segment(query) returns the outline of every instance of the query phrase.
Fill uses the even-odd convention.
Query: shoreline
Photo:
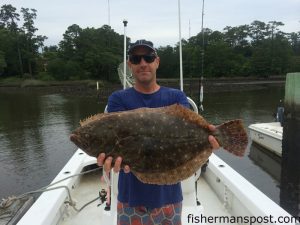
[[[100,86],[98,91],[97,88],[97,81],[79,81],[47,82],[34,82],[23,85],[19,82],[14,84],[12,83],[5,84],[0,82],[0,92],[9,93],[24,93],[37,92],[45,94],[64,94],[69,95],[97,97],[101,103],[101,101],[106,101],[108,96],[114,91],[122,89],[122,85],[119,83],[104,83],[100,81]],[[271,86],[280,86],[284,87],[285,83],[285,76],[273,76],[275,77],[263,78],[249,77],[243,78],[239,77],[227,78],[215,78],[203,79],[204,92],[209,93],[235,91],[259,90]],[[199,91],[199,79],[194,78],[190,79],[184,79],[184,91],[189,96],[198,95]],[[158,79],[158,83],[163,86],[180,89],[180,83],[179,79]]]

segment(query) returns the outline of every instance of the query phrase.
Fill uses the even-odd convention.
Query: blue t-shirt
[[[118,191],[118,200],[123,203],[128,203],[130,207],[143,206],[151,208],[158,208],[168,204],[173,204],[183,201],[182,192],[180,183],[172,185],[161,185],[145,184],[140,181],[131,173],[125,173],[122,169],[119,174]],[[180,90],[162,87],[159,90],[151,94],[144,94],[137,91],[133,88],[131,88],[114,92],[109,98],[107,112],[113,112],[130,110],[143,107],[153,108],[171,105],[176,103],[181,104],[186,107],[190,107],[185,94]]]

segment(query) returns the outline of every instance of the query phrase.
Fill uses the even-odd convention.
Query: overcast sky
[[[150,1],[136,0],[28,0],[1,0],[1,5],[6,4],[10,4],[14,6],[20,14],[21,7],[28,8],[33,8],[37,10],[37,18],[34,25],[38,28],[37,34],[48,36],[48,40],[45,41],[45,45],[55,45],[62,40],[62,34],[66,31],[67,27],[73,24],[78,24],[81,28],[92,27],[98,28],[108,23],[110,17],[110,25],[117,33],[124,34],[123,20],[128,19],[128,25],[126,31],[128,36],[134,41],[138,39],[147,39],[153,41],[156,47],[170,45],[174,46],[178,40],[179,35],[178,28],[178,0],[154,0]],[[266,22],[273,21],[280,21],[286,25],[280,28],[280,29],[286,32],[300,32],[300,0],[206,0],[204,8],[205,13],[204,20],[204,27],[221,31],[227,26],[235,26],[249,24],[255,20]],[[188,39],[190,34],[192,37],[201,31],[202,0],[181,0],[181,14],[182,38]]]

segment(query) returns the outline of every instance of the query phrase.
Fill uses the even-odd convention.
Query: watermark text
[[[229,223],[236,224],[247,224],[251,225],[254,224],[269,224],[276,223],[280,224],[293,223],[297,224],[299,220],[300,222],[300,217],[284,216],[280,216],[276,218],[275,217],[271,215],[267,216],[207,216],[200,214],[201,215],[188,214],[187,217],[187,222],[190,224],[200,224],[204,223],[209,224],[217,224],[224,223],[231,224]]]

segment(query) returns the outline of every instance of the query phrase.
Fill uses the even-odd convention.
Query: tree
[[[268,28],[266,24],[266,23],[260,21],[254,20],[249,27],[249,35],[252,40],[252,45],[256,45],[258,44],[265,39],[267,34],[268,34],[267,29]]]
[[[92,27],[82,28],[75,23],[67,28],[58,46],[44,46],[44,42],[47,37],[42,35],[36,35],[37,28],[33,25],[38,13],[35,9],[21,8],[24,23],[22,27],[18,28],[19,15],[13,5],[3,5],[0,10],[0,74],[7,76],[23,75],[23,70],[32,77],[41,71],[39,78],[64,80],[73,79],[101,79],[111,81],[118,80],[117,67],[123,60],[123,46],[124,36],[117,33],[108,25],[97,28]],[[259,76],[266,76],[285,73],[289,71],[299,71],[300,59],[300,32],[284,33],[279,29],[284,23],[276,21],[263,22],[256,20],[249,25],[227,26],[222,31],[214,31],[208,28],[187,40],[182,40],[183,66],[184,75],[199,78],[204,69],[204,76],[247,76],[251,74]],[[168,78],[177,78],[179,73],[179,47],[178,43],[174,46],[159,47],[158,52],[161,60],[161,64],[158,71],[158,76]]]
[[[22,11],[24,23],[22,28],[24,32],[25,49],[25,59],[27,62],[28,68],[28,72],[32,78],[33,76],[33,65],[36,65],[36,63],[38,48],[44,40],[47,37],[43,36],[45,37],[40,36],[39,38],[36,38],[35,33],[38,29],[34,26],[34,20],[36,19],[37,13],[36,15],[37,10],[33,9],[25,8],[21,8],[21,13]]]
[[[300,32],[296,33],[297,32],[293,32],[289,34],[288,35],[288,39],[292,48],[294,54],[298,56],[300,56]]]
[[[225,76],[229,76],[242,75],[244,67],[244,65],[246,62],[245,58],[241,55],[240,54],[236,54],[232,48],[226,43],[222,42],[217,42],[213,45],[211,45],[207,47],[205,61],[205,74],[208,76],[214,76],[218,77]]]
[[[20,16],[17,12],[16,14],[16,8],[9,4],[8,5],[4,5],[1,7],[0,14],[0,25],[1,27],[5,27],[11,31],[12,32],[16,33],[18,30],[18,26],[16,22],[20,20],[19,17]]]
[[[4,70],[7,66],[7,64],[4,56],[4,52],[2,51],[0,51],[0,77],[4,71]]]
[[[249,35],[249,26],[247,25],[241,25],[243,26],[233,27],[228,26],[224,28],[225,31],[224,36],[224,40],[232,47],[240,47],[242,48],[248,46],[249,44],[247,39]]]
[[[179,64],[178,60],[179,56],[176,51],[173,47],[168,45],[169,46],[158,48],[157,52],[160,58],[160,62],[161,62],[157,73],[159,77],[165,78],[169,78],[178,77],[179,73]]]
[[[273,21],[269,21],[267,26],[266,28],[267,30],[266,35],[268,35],[270,39],[274,39],[274,38],[277,34],[281,34],[282,33],[279,29],[278,27],[281,26],[285,25],[281,22]]]
[[[77,53],[79,45],[78,40],[79,37],[82,31],[82,30],[79,25],[75,24],[69,26],[66,31],[63,35],[63,39],[59,44],[60,51],[62,54],[61,56],[65,59],[72,59],[76,58]]]
[[[288,71],[289,72],[293,72],[300,71],[300,32],[293,32],[289,34],[288,35],[288,40],[291,46],[292,52],[293,53],[290,60],[290,67]]]
[[[80,70],[82,73],[79,77],[83,79],[85,78],[102,79],[112,81],[117,80],[117,70],[118,64],[122,62],[123,44],[123,37],[112,30],[110,26],[105,25],[98,29],[92,28],[81,29],[78,25],[74,24],[68,27],[63,39],[59,44],[58,57],[65,61],[72,60]]]
[[[8,5],[4,5],[1,7],[0,14],[0,27],[8,29],[12,35],[11,36],[11,40],[14,42],[16,42],[17,49],[17,53],[19,68],[19,72],[23,77],[23,63],[21,53],[19,37],[19,29],[16,21],[20,21],[19,16],[21,16],[17,13],[16,12],[16,8],[9,4]]]

